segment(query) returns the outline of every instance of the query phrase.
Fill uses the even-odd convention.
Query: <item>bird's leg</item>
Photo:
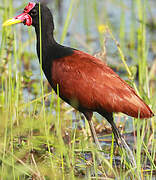
[[[127,156],[128,157],[130,161],[134,168],[135,166],[136,168],[136,162],[132,151],[129,147],[124,139],[121,135],[113,120],[113,113],[111,113],[104,111],[106,112],[102,111],[104,112],[99,112],[102,116],[106,118],[107,120],[111,125],[114,136],[117,143],[120,147],[125,149]]]
[[[99,141],[95,130],[94,125],[92,120],[91,120],[89,121],[88,121],[90,128],[92,136],[93,139],[98,148],[98,149],[102,151],[102,148]]]
[[[83,113],[88,121],[91,133],[93,139],[96,145],[101,152],[102,150],[102,148],[99,141],[95,130],[94,125],[92,121],[93,112],[87,112]],[[101,158],[99,158],[97,153],[96,152],[97,161],[100,166],[102,163],[102,162]]]
[[[134,166],[132,167],[136,167],[136,162],[132,151],[128,145],[127,144],[125,140],[121,135],[113,120],[111,121],[109,120],[110,125],[111,123],[113,134],[114,132],[114,136],[118,145],[126,150],[127,155],[130,160],[132,165]]]
[[[98,149],[102,151],[102,148],[99,141],[95,130],[94,125],[92,121],[92,119],[93,113],[91,112],[85,112],[84,114],[86,118],[88,121],[91,133],[93,139],[98,148]]]

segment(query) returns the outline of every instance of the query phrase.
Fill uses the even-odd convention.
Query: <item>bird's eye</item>
[[[36,16],[37,14],[37,10],[33,9],[35,10],[32,10],[31,15],[32,16]]]

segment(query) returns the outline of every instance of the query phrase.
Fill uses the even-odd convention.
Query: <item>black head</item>
[[[3,25],[6,26],[18,23],[23,23],[24,25],[31,26],[31,25],[38,29],[39,28],[39,24],[40,20],[39,19],[40,15],[38,14],[41,14],[41,18],[42,26],[43,27],[46,29],[48,27],[52,28],[53,31],[54,27],[54,26],[52,14],[50,10],[46,5],[45,3],[34,3],[30,2],[25,8],[22,14],[19,15],[5,22]]]
[[[50,9],[44,4],[40,4],[39,6],[39,3],[34,4],[36,5],[27,13],[31,16],[32,20],[32,26],[36,27],[34,28],[39,28],[39,22],[40,22],[39,18],[41,17],[42,26],[43,24],[45,27],[49,25],[49,24],[52,25],[53,29],[54,29],[53,17],[51,12]],[[39,14],[40,12],[41,16]]]

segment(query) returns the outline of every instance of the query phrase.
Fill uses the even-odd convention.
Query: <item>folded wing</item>
[[[153,114],[149,107],[143,101],[128,84],[124,81],[110,68],[106,64],[90,55],[79,51],[74,50],[74,55],[65,57],[61,59],[57,60],[53,63],[52,74],[54,85],[59,84],[60,90],[60,96],[71,105],[73,101],[77,101],[77,105],[79,110],[83,111],[84,110],[88,110],[100,112],[104,111],[111,112],[121,112],[133,117],[148,118],[153,116]]]

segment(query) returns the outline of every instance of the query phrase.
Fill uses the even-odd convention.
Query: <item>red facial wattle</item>
[[[32,19],[30,15],[26,13],[23,13],[13,18],[17,19],[22,21],[21,22],[25,23],[24,24],[24,25],[31,26],[32,24]]]
[[[24,24],[24,25],[31,26],[32,24],[32,19],[30,15],[28,13],[34,8],[36,4],[31,2],[25,7],[25,8],[23,13],[15,17],[15,19],[21,20]]]
[[[25,7],[24,12],[24,13],[28,13],[35,7],[36,3],[33,3],[31,2]]]
[[[11,19],[10,19],[3,23],[3,26],[7,26],[19,23],[23,23],[24,25],[31,26],[32,24],[32,18],[29,14],[30,11],[35,7],[36,3],[32,3],[30,2],[25,8],[22,14],[19,15]]]

